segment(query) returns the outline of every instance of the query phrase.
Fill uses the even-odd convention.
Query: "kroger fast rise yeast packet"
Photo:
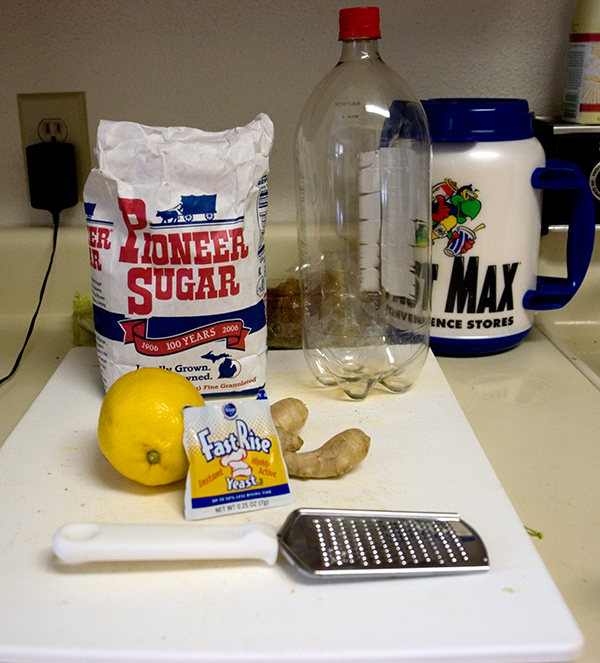
[[[192,520],[289,504],[293,502],[287,472],[266,396],[261,392],[258,399],[246,398],[208,402],[202,407],[184,407],[184,442],[189,461],[189,469],[185,493],[185,518]]]

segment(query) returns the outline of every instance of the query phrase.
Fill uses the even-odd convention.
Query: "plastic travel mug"
[[[519,345],[534,325],[534,311],[560,308],[570,301],[582,282],[591,259],[595,229],[593,198],[587,179],[576,165],[569,162],[546,160],[543,148],[534,135],[532,117],[526,100],[514,99],[434,99],[422,102],[428,117],[433,145],[432,176],[432,261],[433,265],[431,347],[434,353],[444,355],[476,355],[497,353]],[[567,278],[541,277],[537,275],[541,227],[542,189],[574,189],[575,197],[569,223],[566,260]]]

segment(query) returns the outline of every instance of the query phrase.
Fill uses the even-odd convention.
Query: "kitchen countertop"
[[[597,441],[600,422],[600,391],[570,363],[540,331],[534,328],[522,345],[501,355],[468,359],[456,358],[438,358],[439,363],[479,441],[524,525],[543,534],[543,538],[533,541],[585,635],[586,645],[581,662],[590,663],[600,660],[600,569],[597,558],[600,535],[597,525],[600,509],[600,446]]]
[[[600,484],[597,475],[600,464],[600,446],[597,441],[600,428],[600,391],[535,327],[522,345],[501,355],[475,358],[438,358],[440,365],[484,451],[524,525],[543,534],[543,538],[533,538],[536,547],[586,638],[583,663],[596,663],[600,658],[600,601],[600,568],[597,562],[600,538],[596,515],[600,509]],[[84,228],[62,231],[55,266],[48,287],[48,296],[18,373],[0,389],[0,444],[7,437],[72,346],[70,306],[75,290],[86,291],[90,288]],[[21,343],[36,300],[36,280],[40,282],[52,232],[48,229],[3,230],[0,246],[10,254],[10,259],[0,261],[0,280],[5,284],[0,291],[0,371],[4,376],[10,369]],[[35,252],[33,274],[15,288],[24,264],[16,254],[23,243],[22,232],[31,233],[25,244]]]

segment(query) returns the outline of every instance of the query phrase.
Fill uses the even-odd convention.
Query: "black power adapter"
[[[77,204],[78,200],[75,150],[73,145],[68,143],[53,141],[29,145],[26,149],[26,155],[31,205],[36,209],[48,210],[54,215]]]
[[[75,150],[72,144],[54,141],[29,145],[26,149],[26,156],[31,204],[33,208],[47,210],[52,214],[53,224],[53,237],[52,250],[47,270],[41,288],[38,302],[22,347],[12,369],[8,375],[0,379],[0,385],[12,377],[18,368],[34,328],[42,302],[56,250],[60,212],[77,204],[78,198]]]

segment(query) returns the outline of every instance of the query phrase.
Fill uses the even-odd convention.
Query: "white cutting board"
[[[85,566],[65,566],[53,557],[50,539],[57,528],[69,521],[183,523],[183,482],[163,489],[143,488],[118,475],[99,453],[95,430],[103,393],[94,349],[78,348],[72,350],[0,451],[0,662],[202,662],[267,661],[272,663],[409,661],[453,663],[571,661],[580,654],[583,637],[505,494],[432,355],[414,389],[401,396],[378,390],[362,402],[349,401],[338,390],[318,386],[306,368],[300,351],[270,352],[267,392],[272,401],[291,395],[304,399],[311,413],[303,434],[307,447],[317,447],[331,435],[349,427],[360,427],[372,437],[371,451],[361,466],[338,480],[292,480],[295,505],[212,519],[210,524],[256,521],[281,526],[288,512],[300,506],[411,510],[456,511],[479,532],[488,547],[491,571],[467,576],[339,582],[306,581],[282,560],[275,568],[252,562],[95,563]]]

